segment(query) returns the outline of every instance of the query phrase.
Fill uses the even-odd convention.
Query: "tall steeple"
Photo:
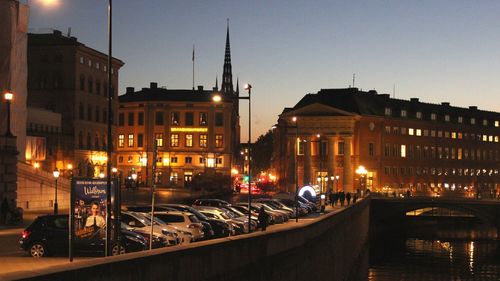
[[[232,73],[231,56],[230,49],[229,28],[229,19],[227,19],[227,33],[226,37],[225,56],[224,61],[223,72],[221,88],[222,93],[226,95],[232,95],[235,93],[233,92]]]

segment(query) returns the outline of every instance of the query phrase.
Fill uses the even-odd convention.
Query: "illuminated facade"
[[[218,104],[211,99],[215,94],[222,95],[217,89],[210,91],[203,90],[201,86],[196,90],[174,90],[158,87],[156,83],[151,83],[150,87],[134,92],[134,88],[128,87],[126,94],[119,96],[118,127],[116,137],[116,149],[117,165],[122,175],[128,176],[136,172],[138,183],[150,186],[152,179],[153,153],[156,140],[157,146],[157,186],[188,187],[194,176],[199,173],[216,173],[230,176],[233,159],[234,141],[234,129],[232,121],[235,113],[233,100],[224,98]]]
[[[61,32],[56,30],[52,33],[44,34],[29,34],[28,39],[28,106],[34,109],[38,108],[60,114],[60,127],[40,125],[36,120],[30,121],[28,132],[34,132],[37,137],[47,137],[47,151],[45,159],[38,159],[30,154],[25,157],[33,163],[38,162],[41,168],[51,170],[56,167],[66,175],[95,176],[104,171],[107,160],[106,152],[107,124],[108,113],[107,108],[107,55],[78,42],[76,38],[64,36]],[[112,59],[112,91],[115,98],[112,106],[115,113],[118,106],[117,95],[118,71],[125,64],[117,59]],[[44,135],[45,130],[48,134]]]
[[[446,102],[439,104],[422,103],[416,97],[409,100],[392,99],[388,94],[379,94],[375,91],[362,92],[355,88],[342,89],[324,89],[315,94],[308,94],[292,108],[286,108],[279,117],[275,138],[273,165],[283,189],[290,191],[295,190],[295,176],[297,172],[299,186],[306,184],[319,185],[323,190],[336,189],[348,191],[368,189],[374,191],[403,193],[410,189],[414,194],[471,196],[479,194],[484,197],[489,197],[496,193],[500,185],[499,162],[500,113],[484,111],[472,106],[468,108],[455,107]]]

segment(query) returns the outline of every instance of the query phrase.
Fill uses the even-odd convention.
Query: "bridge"
[[[500,200],[489,200],[465,198],[445,197],[415,197],[401,198],[379,197],[373,196],[371,202],[371,216],[372,224],[381,224],[385,225],[398,224],[405,220],[406,213],[416,210],[427,208],[441,208],[473,215],[486,224],[497,228],[497,235],[500,235]]]

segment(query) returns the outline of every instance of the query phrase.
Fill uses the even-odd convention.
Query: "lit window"
[[[390,116],[391,114],[391,108],[385,108],[385,114],[386,116]]]
[[[475,118],[471,118],[470,121],[470,122],[473,126],[476,122]]]
[[[216,137],[215,144],[216,148],[222,148],[223,146],[223,135],[216,135]]]
[[[457,137],[457,133],[456,132],[452,132],[451,137],[453,138],[451,139],[456,139]]]
[[[402,158],[405,158],[406,156],[406,145],[401,145],[400,152],[401,150],[401,154],[400,154]]]
[[[436,120],[437,118],[437,117],[436,113],[431,113],[431,120]]]
[[[457,153],[457,159],[460,160],[462,159],[462,148],[458,148]]]
[[[177,134],[171,134],[170,145],[172,147],[178,147],[179,145],[179,135]]]
[[[193,145],[193,135],[191,134],[186,134],[185,137],[185,146],[188,147],[192,147]]]
[[[449,115],[445,115],[445,118],[444,118],[446,122],[449,122],[450,120],[450,116]]]
[[[407,128],[402,127],[401,129],[401,133],[402,135],[406,135],[407,129]]]
[[[499,127],[499,123],[500,123],[499,121],[495,121],[494,124],[495,127]]]
[[[487,126],[488,124],[488,120],[484,119],[483,120],[482,124],[483,122],[483,126]]]
[[[80,63],[83,64],[84,64],[84,57],[80,57]]]
[[[100,67],[100,63],[98,62],[96,62],[96,69],[98,69],[99,71]]]
[[[120,134],[118,140],[118,147],[124,147],[124,135],[122,134]]]
[[[416,112],[416,118],[418,119],[422,119],[422,112]]]
[[[207,135],[205,134],[201,134],[200,137],[199,142],[199,146],[202,147],[207,147]]]
[[[487,135],[482,135],[482,139],[483,141],[487,141]]]
[[[459,116],[457,121],[459,122],[457,123],[463,123],[463,117],[461,116]]]
[[[414,129],[413,128],[409,128],[408,131],[408,135],[409,135],[413,136],[414,134]]]
[[[444,137],[447,138],[451,137],[450,136],[449,132],[447,131],[444,132]]]
[[[463,138],[463,134],[459,132],[458,134],[457,132],[457,137],[458,139],[462,139]]]
[[[407,115],[407,111],[405,110],[401,110],[401,117],[406,117]]]
[[[493,137],[491,134],[488,138],[489,143],[490,142],[493,142]]]
[[[421,136],[422,132],[421,129],[416,129],[416,136]]]
[[[499,137],[497,136],[494,137],[494,142],[499,142]]]
[[[134,135],[132,134],[128,134],[128,147],[133,147],[134,143]]]
[[[427,137],[429,134],[429,130],[425,129],[423,131],[423,135]]]
[[[389,126],[385,126],[385,131],[386,133],[390,133],[391,131],[391,127]]]
[[[162,133],[158,133],[156,134],[155,135],[155,136],[157,147],[163,147],[163,135]]]

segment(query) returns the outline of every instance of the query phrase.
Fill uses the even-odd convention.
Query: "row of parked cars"
[[[297,216],[302,216],[317,210],[316,205],[299,196],[299,204],[297,209],[294,200],[286,198],[271,198],[254,199],[249,211],[247,202],[240,202],[232,204],[218,199],[197,199],[192,206],[180,204],[163,204],[155,205],[153,221],[151,218],[152,206],[138,205],[123,207],[121,214],[121,247],[112,244],[112,255],[149,249],[150,242],[153,248],[157,248],[173,246],[211,239],[243,234],[257,229],[260,223],[258,219],[258,211],[262,206],[269,215],[268,225],[283,223]],[[51,254],[62,254],[68,251],[69,220],[67,215],[45,215],[39,217],[23,231],[20,243],[22,249],[26,251],[33,257],[41,257]],[[85,244],[75,240],[74,246],[77,253],[102,255],[104,250],[104,237],[97,232],[95,239],[85,240]],[[153,241],[149,242],[151,230],[153,230]],[[250,224],[248,221],[250,211]]]

